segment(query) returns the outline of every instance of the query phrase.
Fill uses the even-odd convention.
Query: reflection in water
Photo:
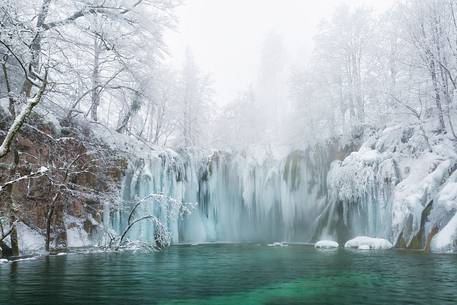
[[[242,245],[222,245],[176,246],[159,253],[149,254],[96,254],[41,258],[36,260],[0,265],[0,304],[62,305],[67,304],[199,304],[369,304],[454,304],[457,297],[457,274],[455,270],[457,263],[457,256],[447,255],[430,255],[401,251],[319,251],[304,246],[268,247],[263,245],[246,244]]]

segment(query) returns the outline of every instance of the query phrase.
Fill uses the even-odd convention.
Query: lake
[[[302,245],[290,245],[286,247],[271,247],[264,244],[207,244],[173,246],[159,253],[125,253],[72,254],[65,256],[51,256],[0,265],[0,305],[58,305],[73,304],[102,305],[179,304],[217,305],[232,304],[276,304],[280,305],[295,304],[415,304],[440,305],[457,303],[457,256],[428,254],[417,252],[392,250],[384,251],[359,251],[342,249],[330,251],[323,251]]]

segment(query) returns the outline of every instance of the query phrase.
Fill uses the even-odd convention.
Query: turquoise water
[[[24,261],[0,265],[0,305],[51,305],[80,304],[94,305],[189,304],[235,304],[239,305],[260,304],[393,304],[425,304],[430,305],[457,304],[457,255],[427,255],[415,252],[399,251],[320,251],[304,246],[270,247],[265,245],[246,244],[242,245],[221,245],[175,246],[159,253],[147,254],[91,254],[45,257],[30,261]]]

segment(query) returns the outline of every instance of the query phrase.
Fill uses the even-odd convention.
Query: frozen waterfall
[[[230,242],[279,241],[307,242],[312,239],[318,222],[318,216],[325,207],[327,175],[331,160],[326,149],[314,149],[303,151],[294,151],[280,159],[267,155],[260,160],[246,153],[229,154],[222,152],[212,152],[209,157],[185,152],[176,153],[168,151],[139,160],[131,166],[123,181],[123,206],[116,210],[109,220],[113,229],[119,232],[125,227],[132,201],[136,198],[143,198],[153,193],[159,193],[186,202],[198,202],[198,207],[189,216],[169,220],[166,216],[166,208],[160,204],[143,204],[138,213],[155,215],[165,223],[172,234],[172,243]],[[147,242],[154,242],[154,226],[145,220],[130,231],[130,238]]]
[[[230,153],[218,151],[208,154],[185,151],[177,152],[169,151],[152,154],[147,158],[139,158],[131,164],[124,178],[121,206],[111,209],[105,222],[119,234],[126,225],[130,210],[134,201],[152,194],[162,194],[183,202],[198,202],[197,209],[185,217],[167,217],[169,212],[165,203],[144,203],[138,211],[140,215],[153,215],[161,219],[171,234],[173,243],[232,242],[312,242],[322,239],[335,240],[342,244],[357,236],[367,236],[386,239],[396,246],[418,249],[445,243],[431,242],[434,235],[447,225],[456,209],[453,199],[457,164],[452,145],[442,146],[439,153],[418,150],[414,159],[408,151],[422,146],[416,143],[422,141],[419,133],[408,133],[408,137],[397,136],[406,133],[401,129],[393,129],[371,136],[362,144],[340,148],[337,143],[329,143],[302,150],[293,151],[280,157],[271,153],[264,153],[261,157],[255,153]],[[135,227],[129,234],[130,239],[154,243],[154,225],[145,221]],[[436,236],[449,242],[439,248],[449,248],[453,238]]]

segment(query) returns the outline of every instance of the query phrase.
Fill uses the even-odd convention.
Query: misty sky
[[[215,102],[220,105],[226,104],[235,98],[238,92],[246,88],[256,78],[256,74],[262,42],[269,31],[276,31],[283,36],[287,50],[290,65],[297,62],[304,62],[306,57],[310,54],[312,46],[312,39],[317,25],[321,19],[331,16],[333,9],[342,3],[357,4],[365,4],[379,11],[386,9],[392,4],[393,0],[250,0],[187,0],[184,6],[178,10],[179,25],[177,31],[168,33],[167,40],[172,61],[180,63],[187,46],[191,48],[198,64],[204,71],[211,74],[215,91]]]

